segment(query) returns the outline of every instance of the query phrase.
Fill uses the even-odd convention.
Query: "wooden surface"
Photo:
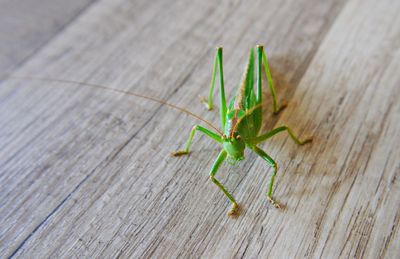
[[[82,14],[94,0],[75,0],[71,1],[55,0],[26,0],[22,1],[0,0],[0,35],[2,35],[0,43],[0,77],[4,76],[21,66],[42,47],[46,46],[46,42],[50,41],[54,37],[75,20],[75,18]]]
[[[189,4],[184,1],[68,1],[57,9],[48,1],[38,2],[30,9],[22,2],[2,0],[1,17],[12,22],[1,25],[1,64],[4,68],[0,88],[0,257],[43,258],[302,258],[400,258],[400,29],[400,1],[349,0],[335,1],[193,1]],[[227,91],[231,95],[240,78],[249,48],[262,43],[268,52],[279,99],[288,101],[289,107],[277,117],[265,114],[265,130],[287,123],[302,137],[314,135],[313,144],[301,147],[296,146],[285,133],[260,146],[280,164],[274,196],[285,205],[285,210],[277,210],[268,204],[265,194],[271,169],[257,155],[247,152],[245,161],[235,167],[224,164],[217,176],[232,192],[243,208],[243,214],[235,221],[225,215],[231,204],[209,180],[208,171],[221,147],[204,137],[197,137],[190,157],[174,158],[168,154],[184,145],[191,128],[197,121],[158,104],[121,94],[75,85],[9,79],[6,74],[57,78],[96,83],[158,97],[188,109],[218,124],[218,111],[208,112],[198,101],[198,95],[207,95],[215,46],[224,45],[224,63]],[[12,12],[27,18],[28,22],[15,22]],[[36,31],[43,31],[33,39],[28,36]],[[50,26],[56,20],[59,26]]]

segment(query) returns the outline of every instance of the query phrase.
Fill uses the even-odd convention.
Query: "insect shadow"
[[[280,167],[283,171],[280,178],[282,198],[284,200],[290,197],[296,197],[296,200],[301,201],[308,195],[315,191],[313,186],[306,184],[308,182],[319,182],[313,179],[329,175],[333,177],[332,168],[337,167],[337,158],[333,155],[328,158],[318,158],[321,148],[320,140],[324,137],[318,134],[318,131],[313,131],[325,123],[329,123],[330,119],[324,117],[323,121],[317,121],[315,115],[306,109],[304,105],[300,105],[300,102],[305,103],[312,103],[312,96],[305,93],[303,87],[298,87],[305,71],[297,71],[300,75],[288,75],[284,70],[295,66],[289,63],[296,58],[289,55],[270,58],[271,62],[270,69],[277,91],[277,96],[281,97],[280,102],[285,102],[288,104],[287,111],[291,118],[297,118],[301,116],[303,124],[306,120],[307,124],[304,132],[299,132],[302,136],[313,135],[313,145],[298,148],[293,145],[285,145],[291,140],[282,135],[281,138],[286,138],[279,153],[279,157]],[[288,118],[287,114],[280,114],[277,116],[271,116],[271,108],[267,103],[264,115],[267,116],[261,131],[265,132],[274,127],[279,126],[281,122],[281,118]],[[334,154],[333,149],[334,145],[324,145],[323,152],[327,154]],[[298,158],[299,150],[303,150],[307,153],[306,160]],[[277,145],[279,140],[279,136],[268,143],[271,145]],[[339,98],[335,109],[343,104],[343,98]],[[327,186],[320,185],[320,188],[331,188],[331,185]],[[295,98],[301,95],[301,100]],[[333,140],[338,137],[330,136]],[[297,181],[292,180],[297,177]],[[296,125],[290,124],[296,128]],[[296,189],[294,184],[298,185]],[[268,96],[268,92],[264,93]]]

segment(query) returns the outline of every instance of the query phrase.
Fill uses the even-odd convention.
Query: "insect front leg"
[[[223,149],[218,156],[211,169],[210,174],[210,178],[213,183],[217,185],[220,190],[224,193],[231,202],[232,204],[232,209],[228,212],[228,216],[233,217],[238,217],[240,214],[240,208],[237,203],[235,199],[233,197],[219,181],[215,178],[215,174],[216,174],[219,168],[227,156],[227,152]]]
[[[274,129],[267,133],[257,137],[255,140],[255,144],[257,144],[266,140],[283,131],[287,131],[290,136],[296,144],[301,145],[303,145],[312,141],[312,137],[310,137],[302,141],[298,139],[293,132],[293,130],[287,126],[285,125]]]
[[[277,202],[272,198],[273,186],[275,178],[276,172],[277,174],[278,167],[277,163],[266,153],[262,150],[256,146],[250,146],[251,149],[258,155],[267,162],[267,164],[273,167],[273,172],[270,179],[269,187],[268,191],[267,196],[268,201],[277,208],[279,208],[281,207],[278,202]]]
[[[220,143],[222,143],[222,137],[216,133],[215,133],[210,130],[199,125],[195,125],[192,129],[184,149],[172,153],[173,156],[180,156],[185,155],[190,153],[190,148],[192,144],[193,138],[196,131],[199,131],[203,133],[207,136]]]

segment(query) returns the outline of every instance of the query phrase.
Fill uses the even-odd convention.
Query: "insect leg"
[[[262,150],[256,146],[251,146],[250,148],[258,155],[267,162],[267,164],[273,167],[273,172],[270,179],[269,187],[267,195],[268,201],[277,208],[280,208],[280,206],[272,197],[273,186],[275,178],[278,168],[277,163],[266,153]]]
[[[218,156],[211,169],[210,174],[210,178],[213,183],[217,185],[220,190],[224,193],[231,202],[232,204],[232,209],[228,212],[228,216],[235,217],[239,216],[240,212],[240,209],[236,201],[233,197],[219,181],[214,177],[222,163],[226,158],[228,153],[224,150],[222,150]]]
[[[255,140],[255,144],[257,144],[266,140],[281,132],[286,130],[295,143],[296,143],[299,145],[303,145],[312,141],[312,139],[311,137],[306,139],[302,141],[298,139],[293,132],[292,129],[285,125],[274,129],[267,133],[257,137]]]
[[[217,73],[218,61],[218,51],[215,55],[213,67],[212,73],[212,77],[209,90],[209,94],[208,101],[205,97],[201,96],[200,97],[200,101],[205,105],[208,110],[212,110],[213,108],[213,95],[215,83],[216,73]]]
[[[261,62],[264,63],[264,68],[268,83],[269,88],[271,92],[271,94],[273,101],[273,108],[274,114],[277,114],[286,107],[286,104],[284,104],[280,107],[278,109],[278,107],[275,88],[274,89],[272,77],[270,71],[266,54],[263,48],[263,46],[258,45],[257,47],[258,61],[258,68],[257,72],[258,78],[258,84],[257,99],[258,103],[261,103],[261,97],[262,93],[261,88]]]
[[[196,131],[196,130],[201,132],[205,134],[207,136],[211,138],[220,143],[222,143],[222,139],[221,136],[216,133],[215,133],[210,130],[199,125],[195,125],[192,129],[191,131],[185,147],[183,150],[180,150],[172,153],[173,156],[179,156],[189,154],[191,145],[192,145],[193,138]]]
[[[262,60],[263,46],[258,45],[257,48],[257,97],[256,95],[257,100],[257,104],[261,104],[262,102]],[[275,98],[273,104],[275,108],[276,103]],[[274,90],[272,95],[273,97],[274,99],[275,94]]]
[[[206,106],[210,111],[213,107],[213,94],[214,88],[217,69],[219,68],[220,88],[220,114],[221,122],[222,128],[221,126],[222,131],[224,131],[226,116],[227,108],[225,94],[224,84],[223,65],[223,56],[222,47],[218,47],[217,52],[215,56],[211,82],[210,86],[209,95],[208,101],[203,98],[201,98],[201,100]]]

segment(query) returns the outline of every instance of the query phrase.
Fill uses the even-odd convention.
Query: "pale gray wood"
[[[75,0],[71,1],[57,0],[0,0],[0,7],[0,77],[12,72],[12,70],[23,64],[29,57],[33,55],[45,44],[58,34],[65,27],[84,11],[94,0]]]
[[[400,5],[392,1],[261,1],[231,2],[197,1],[188,5],[184,2],[100,1],[78,18],[59,35],[25,63],[15,74],[52,77],[92,82],[162,98],[191,110],[218,125],[218,112],[206,112],[196,96],[207,94],[215,45],[223,45],[227,92],[231,94],[240,77],[249,48],[258,43],[266,45],[280,98],[289,102],[288,108],[278,117],[266,116],[265,130],[281,124],[289,124],[302,137],[313,135],[315,140],[310,146],[298,147],[284,133],[261,146],[281,165],[274,194],[287,208],[281,211],[271,208],[265,197],[270,169],[262,160],[249,152],[245,161],[236,167],[224,165],[218,175],[243,207],[243,214],[236,221],[225,217],[230,204],[223,195],[208,179],[208,171],[220,148],[205,137],[197,137],[190,157],[172,158],[169,152],[182,147],[192,126],[196,121],[159,105],[120,94],[75,85],[9,80],[0,86],[0,144],[1,187],[0,195],[0,257],[13,256],[27,258],[101,258],[120,257],[189,258],[195,257],[214,258],[291,258],[295,257],[326,258],[399,258],[399,227],[399,176],[400,108],[399,87]]]

